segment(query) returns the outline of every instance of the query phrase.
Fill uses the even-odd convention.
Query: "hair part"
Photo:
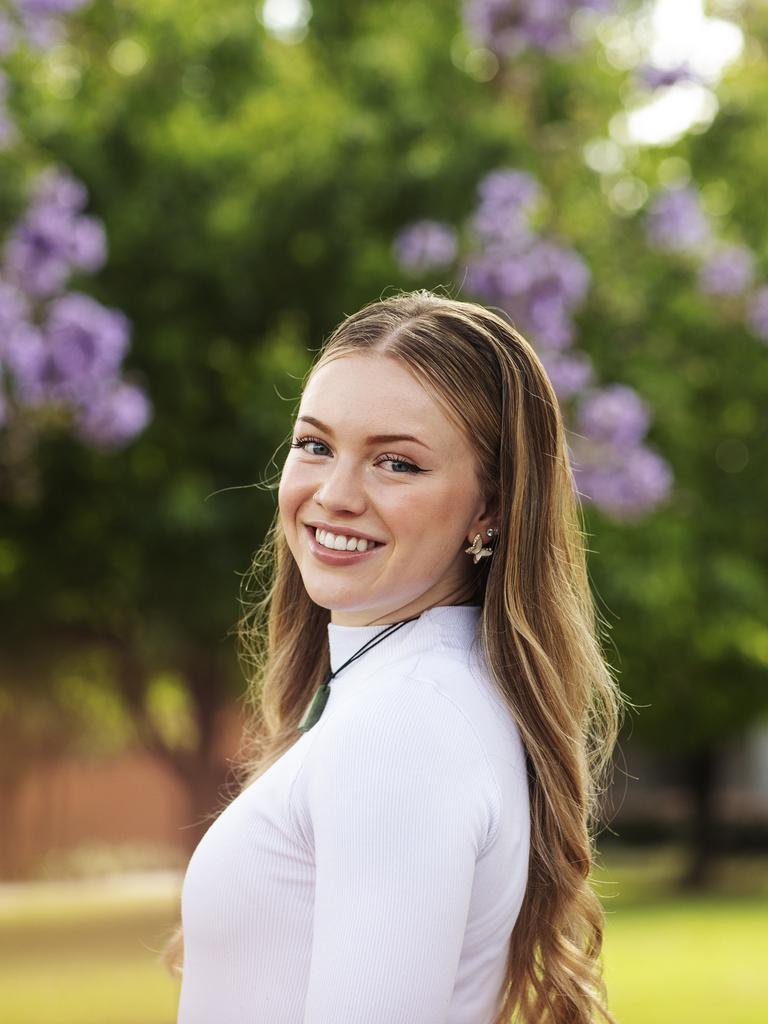
[[[496,687],[517,723],[526,753],[531,811],[529,874],[522,905],[511,936],[503,998],[493,1024],[504,1024],[514,1012],[521,1024],[593,1024],[596,1012],[609,1024],[617,1024],[608,1009],[601,959],[605,913],[590,884],[601,798],[624,713],[623,696],[601,649],[601,629],[590,588],[580,510],[557,396],[536,351],[505,318],[480,305],[419,290],[376,300],[345,319],[331,334],[305,379],[330,360],[349,354],[378,354],[395,359],[412,373],[464,431],[477,454],[478,480],[485,496],[494,499],[498,529],[493,556],[475,566],[474,597],[481,606],[481,633],[486,661]],[[243,583],[247,597],[238,627],[239,649],[249,680],[243,750],[239,771],[241,790],[261,775],[299,739],[298,724],[313,693],[328,672],[327,627],[331,613],[311,601],[276,515]],[[184,941],[179,926],[165,949],[165,963],[180,970]]]

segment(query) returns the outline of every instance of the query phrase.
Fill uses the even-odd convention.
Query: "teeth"
[[[360,538],[351,537],[347,537],[343,535],[335,535],[331,532],[317,528],[315,532],[316,539],[319,543],[328,548],[334,550],[358,551],[364,552],[370,547],[375,546],[375,542]]]

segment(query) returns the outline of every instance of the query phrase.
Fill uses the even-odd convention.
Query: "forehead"
[[[443,405],[416,378],[404,365],[394,358],[374,353],[363,355],[345,355],[334,358],[314,371],[303,392],[299,414],[307,413],[340,430],[391,431],[395,428],[419,436],[430,433],[433,437],[443,435],[453,437],[459,432]]]

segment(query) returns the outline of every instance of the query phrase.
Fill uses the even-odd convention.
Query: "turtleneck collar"
[[[480,605],[443,605],[427,609],[416,618],[395,629],[341,671],[338,677],[331,680],[331,688],[362,673],[366,675],[387,662],[441,645],[452,648],[469,649],[476,635],[481,612]],[[327,623],[331,670],[335,671],[368,642],[389,628],[386,624],[371,626],[345,626]]]

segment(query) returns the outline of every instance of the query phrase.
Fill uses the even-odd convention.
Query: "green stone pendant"
[[[321,716],[330,694],[330,687],[326,681],[317,689],[298,726],[299,731],[306,732],[314,726]]]

